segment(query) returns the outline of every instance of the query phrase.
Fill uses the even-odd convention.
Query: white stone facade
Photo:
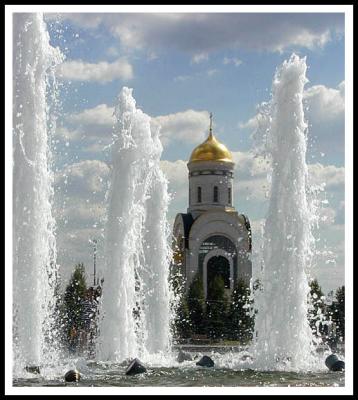
[[[176,253],[180,255],[179,267],[184,275],[187,289],[197,273],[201,274],[203,281],[205,295],[207,296],[209,277],[214,275],[216,266],[220,264],[227,273],[228,281],[226,286],[231,292],[237,280],[242,277],[248,285],[252,275],[251,256],[251,234],[250,225],[247,217],[237,212],[233,206],[233,162],[208,161],[188,162],[189,176],[189,206],[185,214],[177,214],[174,224],[173,233],[177,245]]]
[[[202,162],[188,163],[189,175],[189,207],[187,211],[195,215],[199,215],[201,212],[214,209],[229,210],[233,210],[233,163],[221,162],[204,161]],[[199,187],[201,192],[201,199],[198,199],[198,193]],[[217,197],[214,193],[215,188],[217,188]]]

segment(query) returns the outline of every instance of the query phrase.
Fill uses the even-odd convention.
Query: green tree
[[[186,299],[186,303],[188,307],[189,311],[189,317],[191,329],[192,332],[198,334],[203,333],[204,328],[205,308],[205,297],[203,287],[203,282],[200,274],[197,274],[193,280],[189,288]]]
[[[332,320],[335,325],[336,329],[336,336],[342,340],[340,341],[344,341],[345,331],[345,286],[340,286],[336,291],[335,295],[335,299],[332,303],[330,309]]]
[[[250,298],[250,288],[248,287],[243,279],[239,279],[236,285],[232,294],[229,315],[229,321],[231,336],[232,339],[237,339],[241,341],[245,342],[252,339],[252,337],[254,326],[254,318],[252,314],[252,301]]]
[[[212,280],[209,285],[208,288],[206,312],[206,319],[207,331],[208,335],[212,338],[218,338],[222,337],[226,335],[227,318],[228,308],[228,298],[225,292],[225,286],[223,278],[217,274]]]
[[[181,338],[186,338],[190,337],[193,330],[192,327],[190,316],[189,308],[185,296],[182,296],[179,301],[179,303],[176,310],[176,314],[174,322],[174,328],[177,335]]]
[[[309,283],[310,288],[309,297],[309,308],[308,317],[311,329],[313,333],[317,336],[321,336],[325,331],[325,322],[326,318],[325,301],[324,303],[325,298],[320,286],[316,278]]]
[[[178,268],[178,265],[173,263],[169,279],[170,284],[172,288],[174,296],[174,300],[171,306],[175,313],[175,317],[173,321],[173,329],[176,335],[180,338],[185,338],[190,337],[191,333],[191,327],[189,314],[189,310],[185,293],[185,280],[180,268]]]
[[[76,330],[81,327],[83,302],[87,288],[86,283],[85,268],[83,262],[76,265],[69,282],[65,290],[64,299],[64,308],[66,319],[66,328],[67,336],[69,336],[72,329],[75,328]]]
[[[51,324],[51,334],[52,338],[56,338],[55,343],[60,346],[64,344],[66,338],[65,335],[64,328],[66,324],[66,319],[64,303],[64,297],[61,292],[61,284],[60,279],[57,279],[55,284],[54,295],[54,299],[55,303],[53,317],[52,315],[52,320],[53,324]],[[50,347],[54,345],[53,339],[52,342],[49,342]]]

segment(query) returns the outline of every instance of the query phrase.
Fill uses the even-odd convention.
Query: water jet
[[[13,291],[14,317],[14,367],[17,374],[28,366],[46,365],[57,357],[57,339],[55,315],[55,289],[57,281],[58,269],[56,259],[55,220],[52,213],[53,189],[54,176],[51,169],[52,159],[50,140],[56,121],[55,114],[47,90],[54,99],[56,93],[55,68],[62,60],[61,52],[49,44],[49,35],[41,13],[13,13],[14,28],[13,41],[16,52],[14,58],[13,134],[14,139],[13,196],[13,252],[14,256],[13,275],[14,287]]]
[[[294,54],[277,69],[272,86],[272,99],[267,110],[263,108],[263,117],[267,122],[264,127],[265,154],[269,156],[271,163],[271,185],[269,206],[264,228],[264,240],[261,276],[262,290],[258,291],[255,300],[258,310],[255,325],[257,333],[255,353],[255,359],[262,369],[276,369],[276,360],[287,360],[293,369],[308,369],[313,363],[313,337],[308,321],[308,300],[309,288],[307,276],[311,264],[314,240],[311,226],[315,217],[307,197],[308,188],[307,183],[308,168],[306,162],[307,134],[307,124],[304,118],[303,101],[304,86],[307,81],[306,74],[306,60]]]
[[[106,230],[106,251],[107,257],[104,278],[101,330],[99,353],[100,360],[112,360],[119,361],[136,356],[144,357],[168,351],[170,347],[170,314],[169,305],[170,293],[168,276],[169,272],[170,248],[168,244],[169,231],[166,218],[169,199],[166,179],[160,168],[160,158],[162,147],[159,138],[159,130],[151,126],[151,120],[149,116],[136,107],[136,102],[132,95],[132,89],[124,87],[120,92],[115,110],[116,123],[113,130],[112,157],[112,172],[109,193],[108,216]]]

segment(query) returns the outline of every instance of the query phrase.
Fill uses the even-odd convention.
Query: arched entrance
[[[228,259],[220,255],[218,256],[214,256],[209,259],[207,265],[207,286],[209,287],[216,276],[220,276],[223,279],[226,290],[230,288],[230,265]]]
[[[203,279],[205,298],[207,298],[208,288],[213,279],[217,276],[221,276],[224,281],[225,288],[232,290],[234,282],[233,260],[229,253],[224,250],[220,249],[214,249],[205,255],[203,266]]]

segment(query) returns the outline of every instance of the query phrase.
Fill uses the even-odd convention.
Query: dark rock
[[[345,369],[345,365],[344,361],[338,359],[338,357],[334,354],[332,354],[326,358],[325,363],[325,364],[330,371],[342,371]]]
[[[196,364],[197,365],[205,367],[212,367],[214,366],[214,362],[211,358],[207,356],[203,356]]]
[[[127,375],[134,375],[143,373],[147,371],[147,370],[143,364],[136,358],[132,360],[125,373]]]
[[[36,374],[40,374],[40,368],[39,366],[31,365],[30,366],[26,366],[25,369],[28,372]]]
[[[69,370],[65,375],[65,381],[68,382],[78,382],[80,379],[80,373],[76,370]]]
[[[181,363],[185,361],[192,361],[193,359],[191,354],[180,350],[177,357],[177,361],[180,363]]]
[[[241,361],[252,361],[253,359],[253,357],[249,354],[244,354],[243,356],[242,354]]]

